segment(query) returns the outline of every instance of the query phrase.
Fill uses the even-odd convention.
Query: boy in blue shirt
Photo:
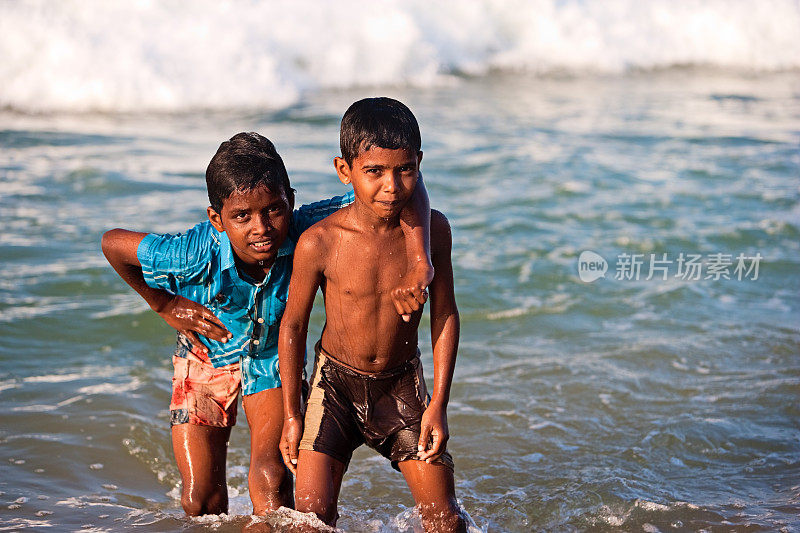
[[[174,358],[173,394],[170,407],[173,448],[183,484],[181,503],[187,515],[227,513],[228,502],[225,469],[228,439],[236,418],[238,396],[240,391],[251,432],[251,458],[248,482],[255,515],[293,504],[291,482],[278,449],[283,419],[282,397],[277,351],[279,325],[286,303],[295,245],[302,231],[353,201],[353,193],[294,209],[294,193],[282,161],[271,142],[257,133],[241,133],[222,143],[206,170],[210,219],[178,235],[147,234],[114,228],[103,235],[102,250],[113,267],[179,335]],[[405,210],[411,268],[392,293],[396,311],[406,319],[426,301],[425,288],[432,277],[428,240],[429,210],[424,190],[410,209]]]

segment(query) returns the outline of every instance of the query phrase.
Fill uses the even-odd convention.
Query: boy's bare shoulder
[[[302,233],[298,240],[296,250],[301,252],[306,251],[313,253],[318,253],[326,247],[336,233],[342,229],[344,220],[343,215],[349,208],[349,206],[341,209],[316,223]]]

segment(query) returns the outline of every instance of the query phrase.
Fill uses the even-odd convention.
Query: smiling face
[[[265,186],[259,186],[251,190],[235,190],[223,203],[221,214],[209,206],[208,215],[211,223],[218,231],[226,233],[240,267],[249,275],[260,280],[276,260],[278,251],[288,235],[293,203],[287,199],[285,192],[281,191],[277,194]]]
[[[416,152],[410,149],[388,149],[371,146],[370,150],[362,150],[349,166],[343,158],[335,157],[334,164],[341,181],[346,184],[352,184],[358,201],[366,207],[379,218],[388,219],[397,216],[412,195],[419,173],[419,167],[422,157],[422,152]]]

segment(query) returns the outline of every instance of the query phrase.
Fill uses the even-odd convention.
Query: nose
[[[252,226],[252,230],[254,234],[260,235],[268,233],[272,229],[272,225],[268,215],[262,213],[258,213],[253,217]]]
[[[388,193],[395,194],[400,190],[401,186],[401,173],[398,171],[385,172],[384,191]]]

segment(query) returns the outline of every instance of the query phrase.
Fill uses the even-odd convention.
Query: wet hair
[[[389,149],[407,149],[419,152],[421,145],[421,138],[417,120],[407,106],[396,100],[385,97],[376,97],[359,100],[350,106],[342,118],[340,132],[340,145],[342,156],[349,166],[361,152],[374,147]]]
[[[287,172],[283,162],[272,142],[258,133],[252,132],[246,133],[242,132],[235,135],[229,140],[222,143],[208,165],[206,172],[207,191],[211,206],[217,213],[221,213],[224,201],[235,191],[250,191],[262,185],[275,194],[283,192],[291,203],[294,198],[294,191],[291,187]]]

